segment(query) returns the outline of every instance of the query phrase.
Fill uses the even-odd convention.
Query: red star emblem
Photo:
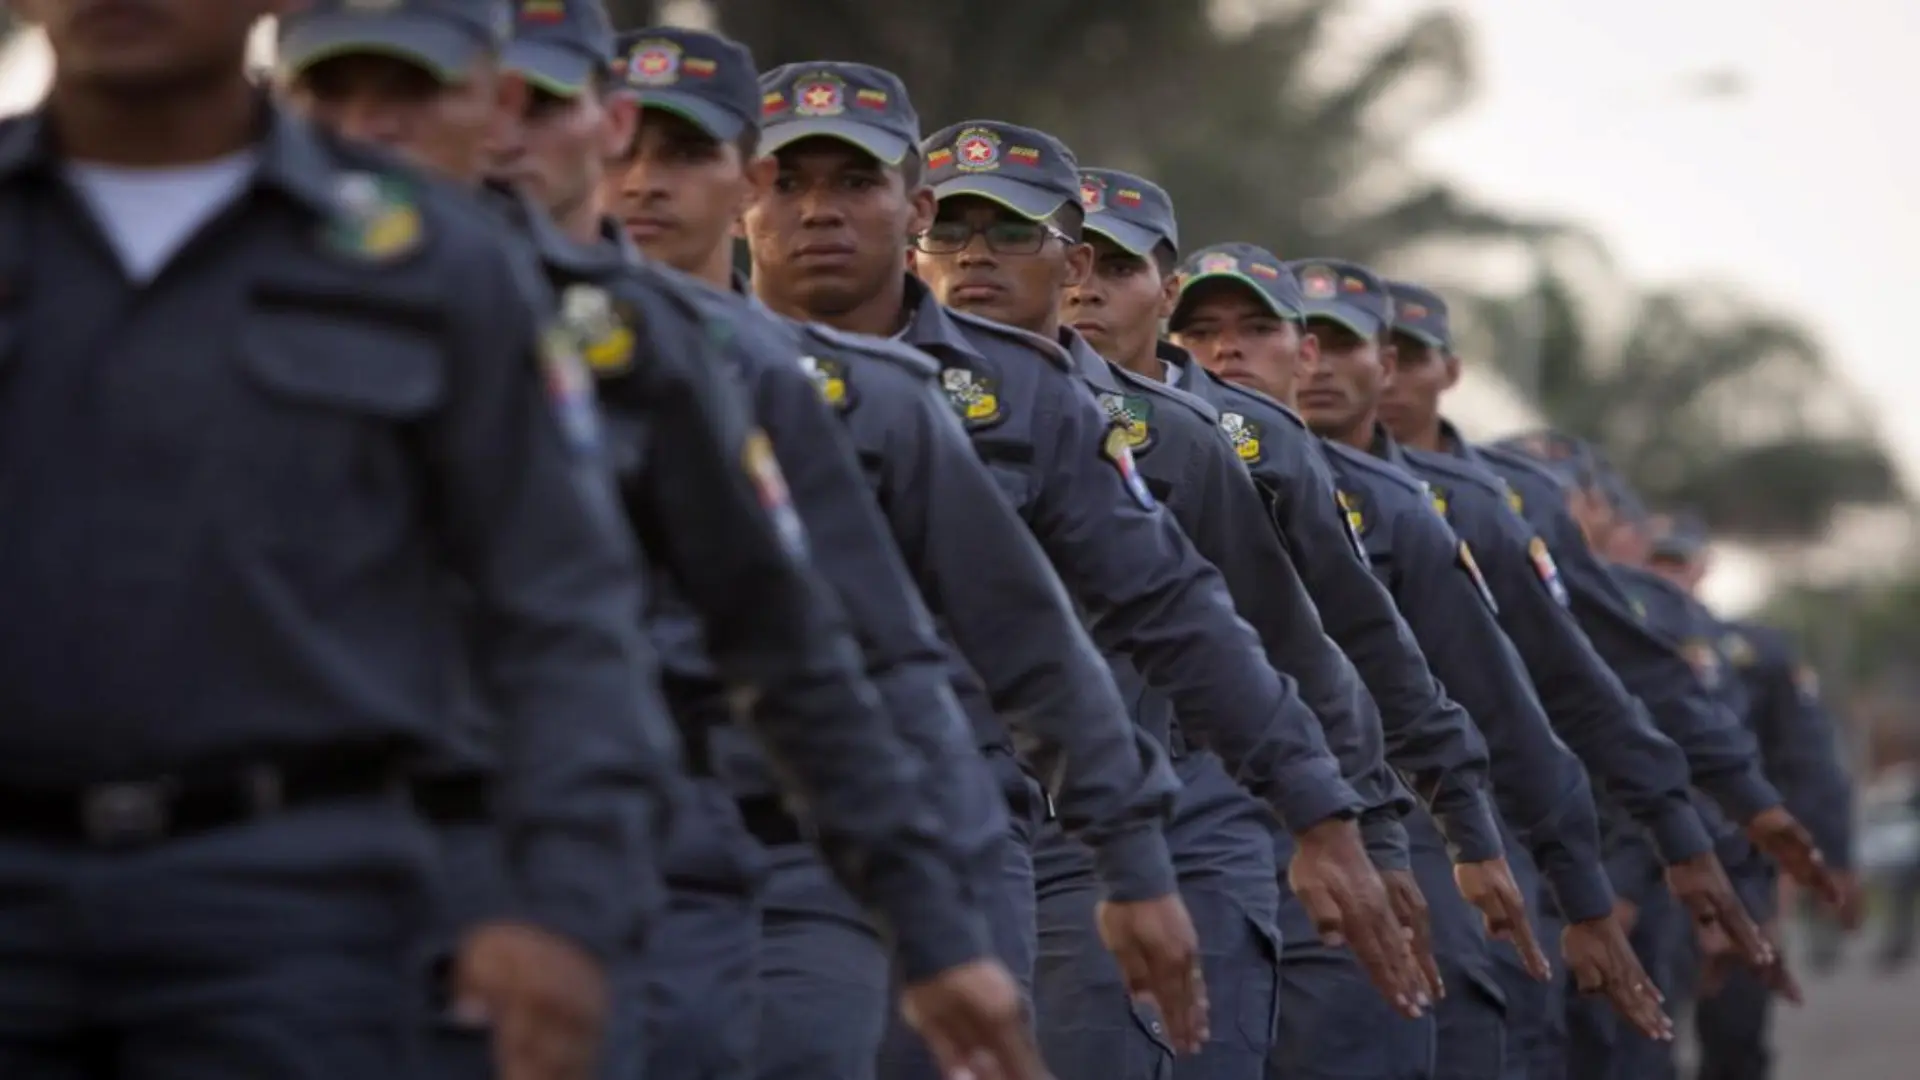
[[[822,109],[831,107],[834,103],[836,95],[832,88],[823,84],[817,84],[807,88],[804,92],[804,102],[809,108]]]
[[[992,146],[987,140],[976,138],[967,142],[961,149],[964,157],[970,162],[983,162],[991,160],[994,152]]]
[[[650,53],[641,57],[640,68],[643,74],[656,75],[665,73],[671,65],[666,55],[662,53]]]
[[[1083,206],[1091,210],[1097,210],[1101,208],[1101,190],[1095,183],[1087,182],[1082,184],[1080,193]]]

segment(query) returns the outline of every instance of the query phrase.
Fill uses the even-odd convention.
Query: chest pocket
[[[380,543],[383,523],[398,525],[396,514],[412,515],[419,502],[414,426],[440,406],[446,395],[447,372],[439,341],[416,325],[371,314],[257,309],[245,315],[238,340],[240,366],[248,392],[236,412],[240,420],[224,435],[239,491],[246,496],[238,510],[257,509],[264,517],[249,524],[276,534],[284,545],[354,545],[363,531],[366,543]]]

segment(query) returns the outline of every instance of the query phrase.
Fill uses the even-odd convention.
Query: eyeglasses
[[[1038,253],[1050,238],[1056,238],[1065,243],[1071,243],[1070,237],[1046,222],[999,220],[983,226],[977,226],[961,221],[937,222],[913,238],[915,247],[921,252],[940,255],[957,254],[968,248],[976,235],[985,236],[988,250],[1003,255],[1029,255]]]

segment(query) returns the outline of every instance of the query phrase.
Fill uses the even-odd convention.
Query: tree
[[[1818,538],[1845,504],[1896,504],[1904,498],[1894,466],[1878,438],[1866,404],[1835,374],[1830,358],[1801,325],[1764,313],[1737,292],[1703,285],[1641,293],[1620,281],[1585,280],[1547,252],[1533,285],[1520,298],[1476,304],[1478,353],[1492,360],[1552,426],[1593,440],[1651,502],[1696,507],[1717,532],[1751,540],[1798,542]]]

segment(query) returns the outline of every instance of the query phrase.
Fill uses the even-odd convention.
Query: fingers
[[[1761,973],[1762,980],[1775,995],[1797,1007],[1804,1003],[1804,996],[1797,978],[1783,957]]]
[[[1511,921],[1512,929],[1510,940],[1520,955],[1525,969],[1535,981],[1547,982],[1553,975],[1551,964],[1536,937],[1531,922],[1522,908],[1517,911]]]
[[[1733,944],[1736,950],[1749,965],[1757,969],[1770,965],[1774,959],[1774,951],[1756,924],[1731,890],[1727,888],[1721,896],[1717,911],[1719,924]]]
[[[1202,966],[1196,953],[1186,950],[1137,947],[1128,950],[1126,956],[1116,953],[1131,993],[1136,1000],[1150,1001],[1164,1022],[1169,1040],[1177,1052],[1197,1053],[1210,1037],[1208,1026],[1208,1002]]]
[[[1611,935],[1609,951],[1611,972],[1606,990],[1610,1003],[1618,1013],[1647,1038],[1662,1041],[1670,1041],[1674,1036],[1674,1025],[1662,1008],[1664,998],[1621,935]]]
[[[1420,987],[1422,979],[1399,930],[1398,923],[1384,903],[1362,905],[1355,901],[1356,911],[1348,931],[1354,954],[1383,994],[1396,1009],[1409,1018],[1417,1018],[1430,1000]]]
[[[1330,948],[1338,948],[1346,945],[1345,932],[1345,917],[1338,903],[1325,890],[1314,889],[1296,891],[1308,911],[1322,944]]]

